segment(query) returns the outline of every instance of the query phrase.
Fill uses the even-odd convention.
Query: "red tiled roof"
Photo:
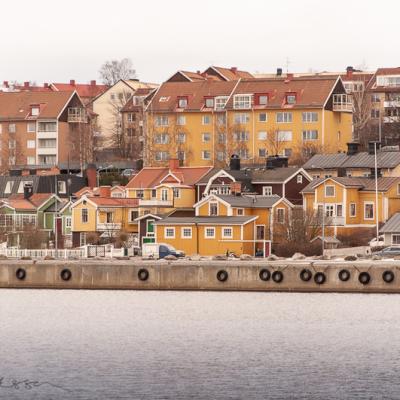
[[[132,178],[125,188],[144,188],[153,188],[159,185],[160,183],[170,172],[180,180],[180,183],[191,187],[213,168],[211,167],[180,167],[172,171],[167,168],[152,168],[148,167],[142,169],[136,176]]]
[[[120,207],[134,207],[138,205],[138,199],[132,198],[122,198],[102,197],[88,197],[88,199],[94,203],[99,206]]]
[[[76,90],[76,91],[81,98],[93,98],[104,92],[104,91],[108,89],[108,86],[95,84],[96,85],[88,84],[74,84],[74,85],[67,83],[52,83],[52,87],[53,87],[58,91],[72,91]]]
[[[250,73],[246,71],[239,70],[235,68],[227,68],[221,67],[213,66],[208,69],[204,72],[208,72],[211,68],[217,71],[221,76],[227,80],[237,80],[240,78],[254,78],[254,76]]]

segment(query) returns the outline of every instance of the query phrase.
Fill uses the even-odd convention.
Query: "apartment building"
[[[202,72],[198,70],[197,72],[179,70],[169,78],[166,82],[189,82],[209,80],[224,81],[236,81],[242,78],[255,78],[250,72],[240,70],[236,67],[227,68],[215,66],[211,66]]]
[[[228,166],[231,154],[237,154],[244,163],[264,163],[267,156],[279,154],[289,157],[298,154],[312,154],[323,151],[342,151],[346,149],[346,143],[352,139],[352,102],[351,95],[347,94],[340,77],[301,77],[297,78],[290,76],[283,78],[263,79],[243,78],[233,81],[218,81],[210,79],[187,82],[166,82],[160,87],[146,107],[146,127],[148,140],[145,153],[145,165],[163,165],[168,159],[177,157],[186,165],[207,165]]]
[[[50,91],[42,92],[23,91],[19,92],[0,92],[0,107],[1,165],[3,169],[7,169],[11,166],[18,165],[25,165],[29,166],[40,165],[48,166],[81,160],[81,149],[77,140],[81,137],[85,137],[90,127],[90,122],[86,114],[85,107],[76,92],[54,92]]]

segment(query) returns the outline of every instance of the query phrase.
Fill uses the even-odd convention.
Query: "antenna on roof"
[[[287,56],[286,61],[286,71],[288,74],[289,70],[290,60]]]

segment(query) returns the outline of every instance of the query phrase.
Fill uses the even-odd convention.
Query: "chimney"
[[[88,164],[86,170],[87,187],[93,188],[97,186],[97,169],[95,164]]]
[[[359,143],[354,142],[350,142],[348,143],[347,144],[347,155],[353,155],[358,153]]]
[[[142,168],[143,170],[143,159],[139,159],[137,160],[136,161],[136,168],[139,172]]]
[[[31,86],[30,85],[29,81],[25,82],[24,83],[24,88],[27,89]]]
[[[348,66],[346,69],[346,76],[347,78],[351,78],[353,76],[354,68],[352,66]]]
[[[48,83],[44,83],[44,88],[48,88],[49,86],[49,84]]]
[[[234,73],[236,74],[237,72],[237,67],[231,67],[230,70]]]
[[[376,149],[377,153],[380,149],[380,147],[381,143],[378,141],[369,141],[368,144],[368,152],[370,155],[374,155],[375,153],[375,142],[376,144]]]
[[[201,75],[201,71],[199,70],[196,71],[197,74]]]
[[[24,185],[24,199],[28,200],[32,195],[33,193],[33,188],[32,184],[28,183],[27,183],[25,184]]]
[[[242,191],[242,187],[241,182],[232,182],[230,185],[230,190],[232,195],[240,196]]]
[[[169,162],[169,169],[172,171],[178,169],[180,167],[180,163],[179,159],[170,159]]]
[[[282,72],[283,72],[282,68],[277,68],[276,75],[278,76],[282,76]]]
[[[293,73],[287,73],[286,81],[289,82],[294,78],[294,77]]]
[[[230,170],[240,170],[241,168],[240,162],[240,158],[237,154],[233,154],[230,159]]]
[[[75,86],[75,80],[70,80],[70,85]]]
[[[91,86],[96,86],[96,80],[91,80],[90,83]]]
[[[100,197],[104,198],[108,198],[111,197],[111,186],[107,185],[109,186],[100,186],[99,191],[99,193]]]
[[[9,82],[7,81],[3,81],[3,86],[7,88],[9,88]]]

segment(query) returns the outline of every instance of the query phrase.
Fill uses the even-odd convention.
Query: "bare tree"
[[[300,166],[306,163],[310,158],[316,154],[324,153],[324,148],[321,143],[306,142],[302,142],[301,145],[297,145],[293,150],[293,154],[289,161],[291,165],[296,165]]]
[[[131,59],[127,58],[123,58],[122,60],[110,60],[105,62],[101,67],[99,71],[100,78],[105,85],[111,86],[118,82],[119,80],[124,79],[132,79],[136,77],[136,72],[133,66]]]
[[[366,89],[365,84],[357,85],[357,89],[352,92],[353,104],[353,138],[363,143],[363,137],[369,130],[369,126],[371,119],[371,98],[369,94]]]

